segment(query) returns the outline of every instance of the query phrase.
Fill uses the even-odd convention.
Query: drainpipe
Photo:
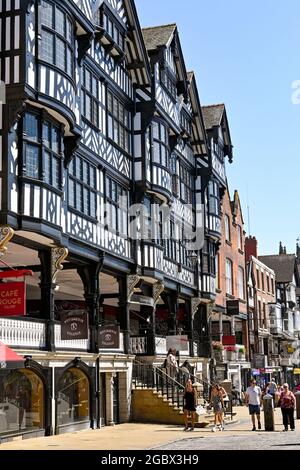
[[[100,418],[101,410],[101,399],[100,380],[100,360],[99,355],[96,360],[96,392],[97,412],[96,420],[97,424],[97,428],[100,429],[101,427],[101,416]]]

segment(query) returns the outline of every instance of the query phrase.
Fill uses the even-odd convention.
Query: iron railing
[[[135,360],[133,366],[133,371],[132,382],[133,388],[148,389],[152,389],[154,390],[179,409],[183,409],[184,401],[184,392],[187,380],[191,378],[194,383],[200,383],[202,386],[202,396],[198,397],[204,401],[204,403],[209,401],[210,389],[211,385],[209,382],[199,379],[192,374],[184,367],[180,368],[174,377],[167,374],[166,369],[152,364],[149,364]]]

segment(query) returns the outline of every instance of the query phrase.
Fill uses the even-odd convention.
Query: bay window
[[[36,112],[27,112],[24,117],[23,122],[23,176],[44,182],[56,189],[61,190],[62,182],[62,134],[61,127],[49,118],[44,117],[42,113]]]
[[[210,180],[208,189],[209,199],[209,213],[213,215],[219,215],[220,211],[220,207],[219,192],[217,183],[215,181],[211,181]]]
[[[55,4],[50,1],[42,0],[41,7],[41,23],[42,27],[41,44],[41,59],[50,64],[57,66],[60,70],[65,72],[72,78],[74,74],[74,63],[73,59],[74,55],[74,26],[68,14],[66,13]]]
[[[168,131],[167,127],[163,124],[156,121],[152,123],[153,143],[153,162],[161,165],[167,168],[169,167],[169,140]]]

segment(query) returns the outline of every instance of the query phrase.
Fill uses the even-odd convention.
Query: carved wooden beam
[[[163,283],[159,282],[157,282],[153,287],[153,293],[154,305],[156,305],[162,292],[163,292],[165,287]]]
[[[133,275],[128,275],[127,278],[127,302],[130,302],[131,296],[133,295],[135,286],[139,283],[141,277],[136,274]]]
[[[202,301],[200,297],[195,297],[191,299],[191,313],[192,319],[193,319],[198,310],[198,308]]]
[[[14,231],[11,227],[7,226],[0,226],[0,256],[2,256],[6,253],[7,249],[7,245],[14,235]]]
[[[51,279],[53,284],[56,284],[56,278],[59,271],[63,270],[63,267],[62,262],[67,258],[68,254],[68,249],[64,247],[53,247],[55,248],[51,248]]]

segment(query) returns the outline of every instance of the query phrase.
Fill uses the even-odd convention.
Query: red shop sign
[[[25,282],[11,282],[9,283],[0,283],[0,316],[21,316],[26,315],[26,298]]]

